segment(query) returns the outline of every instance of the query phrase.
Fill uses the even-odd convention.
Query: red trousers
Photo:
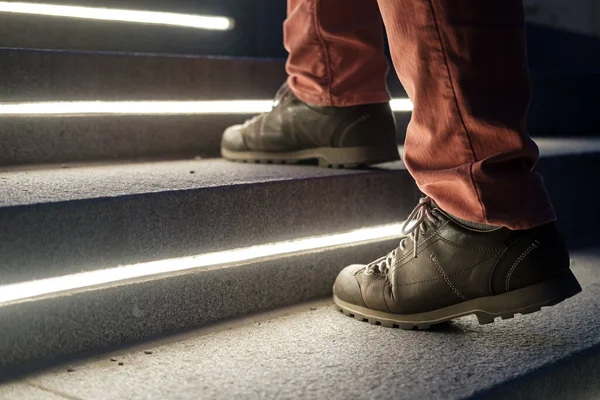
[[[406,137],[404,162],[423,193],[432,197],[442,209],[460,218],[517,229],[526,229],[553,221],[555,216],[541,177],[532,171],[539,156],[538,148],[526,131],[526,116],[530,98],[525,41],[525,30],[522,0],[288,0],[288,17],[284,25],[285,46],[289,53],[287,68],[291,89],[302,101],[320,105],[345,106],[389,101],[386,83],[388,64],[385,55],[381,17],[388,34],[394,67],[414,106]]]

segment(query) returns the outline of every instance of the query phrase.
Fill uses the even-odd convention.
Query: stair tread
[[[485,397],[489,390],[558,362],[574,363],[594,353],[600,346],[600,275],[600,247],[577,251],[573,255],[573,268],[583,287],[583,292],[559,305],[534,314],[480,326],[474,317],[466,317],[436,331],[405,331],[374,326],[346,317],[327,304],[309,310],[310,304],[303,305],[290,315],[241,321],[215,331],[215,327],[160,340],[118,352],[72,363],[73,372],[67,372],[67,365],[28,378],[34,385],[79,398],[190,398],[313,398],[463,398],[475,395]],[[23,382],[0,388],[1,393],[26,393],[30,388]],[[561,382],[565,391],[573,395],[572,381],[565,375]],[[124,363],[110,362],[111,355]]]
[[[193,190],[226,186],[267,183],[283,181],[356,175],[366,173],[407,170],[402,162],[396,162],[381,164],[369,169],[326,169],[313,166],[246,164],[234,163],[221,159],[185,160],[110,164],[88,164],[56,166],[12,167],[0,169],[0,177],[3,187],[0,197],[0,208],[14,206],[136,195],[164,192]],[[542,157],[600,152],[600,138],[536,138]],[[403,149],[399,147],[400,154]]]
[[[55,166],[47,168],[6,169],[0,172],[3,188],[0,194],[0,207],[14,206],[144,194],[174,191],[182,191],[216,187],[266,183],[271,182],[354,175],[377,171],[379,169],[361,170],[327,169],[314,166],[270,165],[234,163],[221,159],[206,159],[114,164],[81,165],[70,168]],[[379,170],[405,170],[402,162],[384,164]]]
[[[400,222],[414,206],[420,195],[407,171],[399,163],[383,164],[381,172],[344,171],[308,167],[245,165],[216,160],[92,166],[67,169],[15,171],[0,174],[0,178],[14,174],[34,174],[36,184],[14,184],[12,189],[29,188],[42,203],[0,207],[0,274],[4,284],[16,283],[88,272],[103,274],[102,270],[122,265],[146,266],[146,262],[161,261],[166,265],[179,258],[342,232]],[[7,329],[0,342],[0,376],[2,368],[115,344],[131,343],[140,339],[197,327],[220,320],[323,296],[330,292],[332,279],[346,263],[371,261],[397,244],[397,239],[387,239],[368,246],[334,246],[326,251],[312,251],[210,269],[195,268],[158,279],[151,277],[130,282],[12,304],[0,308]],[[595,197],[595,187],[587,184],[594,179],[600,159],[598,151],[585,154],[594,144],[566,140],[552,142],[555,150],[570,148],[568,155],[542,157],[539,164],[558,215],[561,229],[571,244],[598,234],[592,221],[600,220],[600,210],[573,206],[585,196]],[[240,173],[235,184],[216,186],[202,186],[186,180],[200,178],[201,173],[218,177],[221,183],[232,183],[235,170]],[[85,198],[85,191],[103,186],[117,197]],[[46,173],[53,177],[73,173],[82,179],[61,178],[57,191]],[[139,193],[142,186],[149,193],[128,195],[129,184]],[[189,174],[189,162],[200,166],[195,174]],[[275,281],[264,281],[263,276],[278,276]],[[545,154],[549,148],[542,139],[540,146]],[[68,202],[48,195],[56,193]],[[32,195],[20,191],[21,199]],[[92,179],[94,170],[102,179]]]
[[[390,223],[405,217],[419,197],[413,181],[401,163],[386,164],[380,172],[328,169],[309,166],[262,165],[233,163],[220,159],[109,165],[84,166],[68,168],[13,170],[0,173],[0,251],[3,255],[0,271],[5,284],[143,262],[175,258],[347,231]],[[372,196],[387,187],[385,195]]]
[[[183,100],[269,99],[273,96],[286,77],[285,60],[279,59],[148,53],[118,52],[98,52],[86,51],[0,48],[0,62],[4,67],[5,78],[0,83],[2,90],[2,103],[23,102],[66,101]]]

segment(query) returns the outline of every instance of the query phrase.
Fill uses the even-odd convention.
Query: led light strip
[[[10,2],[0,2],[0,12],[42,15],[88,19],[154,24],[186,27],[199,29],[212,30],[231,30],[234,26],[234,21],[230,18],[218,16],[213,16],[193,15],[164,12],[142,11],[75,6],[69,6],[49,4]]]
[[[201,114],[255,114],[269,111],[272,106],[272,100],[233,100],[229,101],[89,101],[55,102],[17,103],[0,103],[0,115],[12,115],[16,116],[39,115],[88,115],[92,114],[115,115],[177,115],[190,114],[194,115]],[[412,102],[408,99],[394,99],[390,103],[395,112],[412,111]]]
[[[407,98],[396,98],[398,99],[393,99],[390,101],[390,105],[393,111],[396,112],[409,112],[413,111],[413,104],[411,100]]]
[[[246,262],[267,257],[282,256],[304,251],[323,249],[343,245],[352,245],[377,240],[382,240],[400,237],[403,223],[398,223],[360,229],[344,233],[314,237],[237,249],[204,254],[195,256],[162,260],[135,264],[38,280],[0,286],[0,304],[28,299],[39,296],[56,294],[61,292],[88,288],[99,285],[119,283],[127,280],[215,266]]]

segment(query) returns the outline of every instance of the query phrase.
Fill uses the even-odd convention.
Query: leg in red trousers
[[[554,220],[555,216],[540,175],[531,171],[538,160],[538,149],[526,131],[525,125],[530,96],[527,65],[523,8],[521,0],[405,0],[381,1],[380,6],[388,33],[395,69],[415,106],[405,145],[405,163],[422,191],[433,198],[445,210],[463,219],[521,229],[531,228]]]
[[[288,17],[284,25],[285,46],[289,53],[287,64],[289,78],[276,97],[275,107],[269,112],[225,130],[220,153],[227,159],[247,162],[288,163],[315,161],[321,166],[338,167],[354,167],[399,159],[394,120],[390,105],[386,82],[388,63],[383,50],[383,26],[376,0],[288,0]]]
[[[284,24],[284,43],[289,55],[286,67],[289,75],[288,83],[297,97],[308,103],[326,106],[348,106],[386,102],[390,100],[386,85],[388,63],[383,51],[384,45],[382,22],[376,0],[288,0],[288,17]]]
[[[405,236],[395,250],[369,264],[348,266],[338,275],[333,288],[335,303],[346,315],[390,327],[421,329],[465,315],[475,314],[481,324],[494,322],[497,317],[510,318],[517,314],[528,314],[558,303],[580,292],[581,288],[571,270],[568,251],[553,222],[555,216],[540,176],[532,172],[538,157],[538,149],[526,132],[525,123],[529,97],[522,0],[379,0],[396,70],[414,104],[414,110],[406,139],[405,162],[426,197],[420,201],[402,230]]]

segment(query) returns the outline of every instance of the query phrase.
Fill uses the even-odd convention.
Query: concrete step
[[[0,49],[0,62],[3,66],[2,93],[0,97],[0,166],[32,164],[137,159],[208,157],[218,156],[221,135],[226,127],[245,121],[257,112],[238,113],[224,105],[222,111],[205,113],[207,105],[196,105],[181,112],[182,105],[173,107],[163,115],[154,114],[146,103],[124,112],[124,103],[117,103],[112,111],[98,111],[99,105],[91,106],[95,111],[76,111],[81,101],[204,101],[227,100],[264,100],[261,110],[268,111],[271,98],[286,77],[283,60],[223,58],[145,54]],[[600,121],[594,100],[600,88],[600,73],[593,70],[532,70],[533,96],[528,129],[536,136],[597,136]],[[400,110],[396,115],[398,140],[401,144],[412,113]],[[406,93],[393,73],[389,75],[388,84],[394,98],[407,98]],[[52,107],[47,102],[69,102],[61,105],[61,114],[39,115]],[[7,107],[28,102],[30,109],[8,113]]]
[[[222,105],[219,110],[206,113],[207,105],[197,105],[180,112],[181,107],[158,108],[167,115],[152,113],[146,104],[121,114],[123,107],[117,105],[116,111],[84,113],[75,111],[82,101],[122,102],[127,101],[185,101],[262,100],[261,111],[268,111],[274,95],[286,78],[285,61],[281,59],[254,59],[146,54],[0,49],[0,61],[5,67],[0,98],[0,166],[30,164],[135,159],[214,157],[219,155],[222,132],[229,126],[242,123],[254,115],[257,111],[237,111],[228,105]],[[396,113],[399,143],[403,141],[404,133],[410,119],[410,112],[402,111]],[[49,102],[64,102],[61,114],[43,115],[50,106]],[[29,103],[30,109],[7,113],[6,106],[24,105],[20,103]],[[400,98],[407,98],[404,90],[397,84],[393,93]]]
[[[3,104],[38,103],[38,110],[46,109],[49,102],[110,101],[178,101],[251,100],[259,99],[269,101],[286,78],[284,67],[280,60],[169,56],[115,53],[65,52],[4,49],[0,51],[0,63],[4,66],[0,110]],[[228,112],[225,108],[225,114],[202,114],[204,107],[200,105],[194,111],[177,115],[148,115],[145,105],[126,115],[105,114],[93,115],[0,115],[0,166],[27,164],[98,161],[105,160],[210,157],[218,156],[221,134],[227,126],[244,122],[253,115]]]
[[[383,164],[368,171],[327,170],[314,167],[274,166],[235,164],[217,159],[175,162],[87,166],[1,171],[0,178],[4,188],[0,197],[0,277],[0,372],[96,348],[134,342],[145,338],[175,332],[229,318],[324,296],[330,293],[334,276],[348,263],[370,261],[396,246],[400,230],[399,224],[415,204],[419,194],[402,163]],[[580,205],[583,199],[596,197],[595,186],[590,186],[600,165],[600,140],[578,140],[539,140],[543,155],[538,168],[543,173],[567,238],[573,245],[596,235],[593,221],[600,221],[600,210]]]
[[[2,74],[0,103],[69,101],[200,100],[271,99],[287,77],[283,60],[279,59],[205,56],[108,52],[35,50],[0,48],[0,62],[3,67]]]
[[[305,166],[277,166],[237,164],[218,159],[148,163],[76,165],[69,168],[55,167],[0,170],[0,179],[3,189],[0,195],[0,251],[3,255],[0,271],[3,284],[45,278],[122,264],[129,264],[205,253],[350,230],[400,221],[414,207],[419,195],[410,176],[401,162],[384,164],[365,170],[336,170]],[[583,209],[572,206],[594,191],[587,183],[594,180],[595,166],[600,165],[600,139],[565,140],[540,139],[539,143],[543,156],[537,168],[543,173],[567,233],[576,240],[594,233],[583,216]]]
[[[281,254],[269,255],[269,248],[242,249],[244,254],[225,252],[207,257],[168,259],[158,263],[99,270],[87,275],[69,275],[51,280],[0,287],[0,378],[41,365],[62,357],[112,346],[138,342],[149,338],[175,333],[229,319],[293,304],[329,295],[336,275],[344,266],[358,262],[370,262],[393,249],[399,242],[399,226],[391,236],[377,239],[362,238],[362,241],[307,250],[289,243],[283,243],[284,248],[293,248]],[[312,248],[316,242],[329,242],[330,236],[310,238]],[[73,282],[80,283],[81,287],[70,289]]]
[[[596,247],[572,253],[573,269],[583,287],[582,293],[552,308],[544,308],[541,312],[481,326],[474,317],[466,317],[439,327],[432,331],[405,331],[374,326],[346,317],[333,308],[329,299],[322,302],[301,304],[294,307],[217,325],[200,330],[147,342],[137,346],[58,362],[48,370],[30,374],[0,386],[0,398],[46,398],[111,399],[134,398],[157,399],[227,399],[231,398],[264,399],[312,398],[319,399],[443,399],[596,399],[600,394],[600,356],[600,248]]]
[[[402,163],[385,164],[371,170],[335,170],[312,167],[249,165],[216,159],[150,163],[141,163],[8,171],[0,174],[3,189],[0,195],[0,253],[4,255],[0,267],[3,284],[94,270],[101,268],[188,256],[352,230],[400,221],[414,206],[419,194]]]

